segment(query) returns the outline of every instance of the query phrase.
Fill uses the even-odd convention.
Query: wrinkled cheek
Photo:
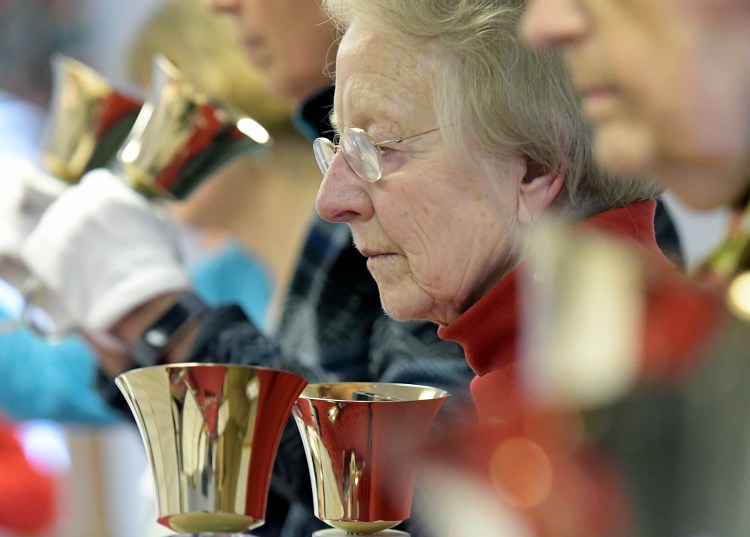
[[[409,320],[420,320],[429,318],[434,308],[434,304],[432,298],[423,291],[419,286],[415,285],[413,281],[406,281],[396,285],[379,284],[381,303],[385,312],[390,316],[396,319],[404,321]]]
[[[383,264],[370,271],[378,285],[382,306],[388,315],[399,320],[421,320],[429,317],[435,308],[436,297],[431,290],[432,284],[418,273],[412,272],[411,268],[402,257],[387,267]]]

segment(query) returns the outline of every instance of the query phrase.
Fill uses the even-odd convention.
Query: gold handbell
[[[375,534],[379,537],[408,537],[407,533],[391,529],[410,517],[413,489],[419,461],[415,458],[417,447],[424,442],[433,421],[449,394],[442,390],[426,386],[387,383],[342,382],[307,385],[291,411],[302,438],[310,473],[314,502],[313,506],[316,517],[336,529],[316,531],[312,537],[343,537],[347,534]]]
[[[249,117],[235,118],[230,111],[199,92],[183,78],[179,70],[163,56],[155,55],[153,66],[152,85],[146,101],[130,133],[117,154],[116,168],[124,179],[136,190],[149,197],[185,199],[196,186],[235,156],[250,151],[264,150],[270,146],[271,138],[267,130]]]
[[[704,284],[725,288],[727,306],[734,315],[745,321],[750,321],[750,197],[743,195],[741,202],[732,207],[733,213],[726,239],[708,255],[706,259],[697,267],[694,273],[694,277]]]
[[[51,58],[53,77],[53,92],[50,104],[50,110],[41,149],[42,166],[54,176],[70,184],[76,183],[87,171],[107,165],[112,159],[134,123],[141,106],[140,102],[116,89],[98,73],[86,65],[72,58],[57,54]]]
[[[233,364],[183,363],[135,369],[121,374],[115,381],[129,405],[139,429],[150,465],[155,489],[157,522],[182,534],[235,534],[263,524],[273,464],[281,437],[293,404],[307,381],[293,373],[267,368]]]

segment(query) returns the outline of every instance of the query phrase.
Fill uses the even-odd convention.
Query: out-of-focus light
[[[4,280],[0,279],[0,307],[12,318],[18,318],[22,314],[24,303],[24,299],[21,293],[14,287]]]
[[[236,126],[241,132],[252,139],[257,143],[265,145],[270,141],[271,137],[267,130],[258,122],[248,117],[243,117],[237,121]]]
[[[69,450],[63,429],[59,425],[45,421],[29,421],[18,425],[18,434],[25,454],[32,466],[45,473],[60,474],[64,473],[70,469],[71,463]]]
[[[123,148],[120,155],[120,159],[122,162],[129,163],[134,162],[137,158],[141,151],[141,142],[137,140],[133,140],[126,144]]]
[[[734,314],[744,320],[750,320],[750,272],[744,272],[733,279],[727,291],[727,301],[730,308]]]
[[[525,508],[530,508],[540,505],[549,495],[552,487],[553,475],[552,464],[544,450],[536,443],[527,439],[518,437],[504,441],[495,448],[490,461],[490,473],[494,489],[510,506]]]

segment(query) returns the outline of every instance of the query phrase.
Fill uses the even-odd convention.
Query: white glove
[[[18,264],[21,245],[36,225],[44,212],[53,201],[68,187],[64,182],[48,174],[29,161],[20,159],[1,159],[0,164],[0,183],[2,191],[0,198],[0,277],[18,289],[28,275]]]
[[[50,291],[56,295],[68,311],[77,325],[100,342],[112,342],[106,331],[132,310],[161,294],[189,289],[190,283],[179,256],[177,224],[167,218],[165,213],[136,193],[108,170],[95,170],[85,175],[80,184],[69,188],[47,211],[22,247],[21,258]]]

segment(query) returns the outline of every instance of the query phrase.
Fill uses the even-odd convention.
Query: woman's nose
[[[557,46],[565,46],[573,43],[585,33],[587,23],[585,14],[579,5],[577,0],[530,0],[527,4],[526,10],[521,21],[521,33],[528,42],[536,47]]]
[[[343,155],[340,151],[334,158],[320,186],[316,201],[316,209],[322,218],[330,222],[344,222],[351,223],[356,220],[368,220],[374,212],[368,189],[373,187],[359,178],[347,163]]]

